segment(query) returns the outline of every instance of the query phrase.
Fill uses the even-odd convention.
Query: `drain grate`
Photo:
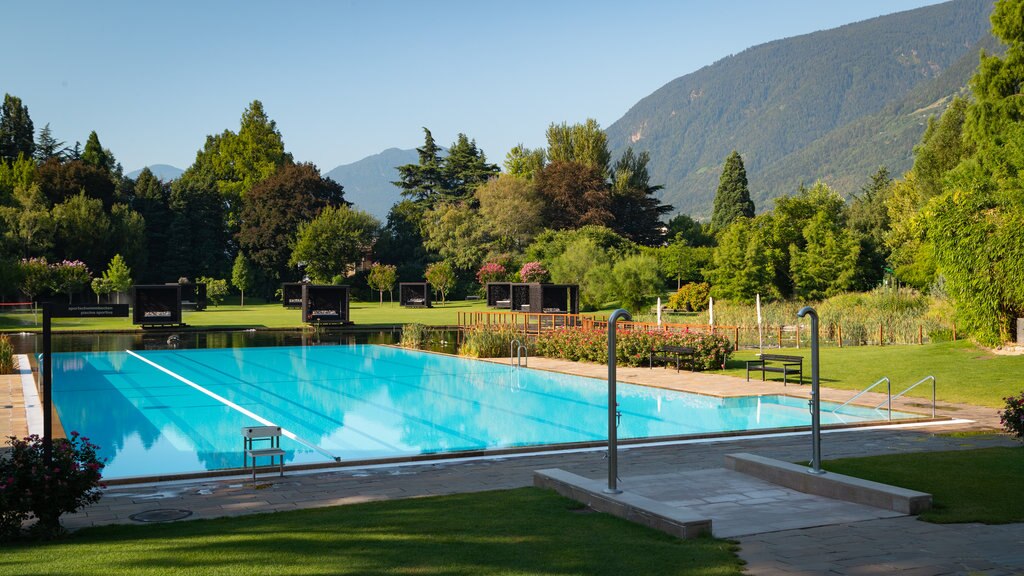
[[[186,518],[192,515],[192,511],[181,509],[154,509],[134,514],[129,517],[133,521],[148,523],[152,523],[167,522],[179,520]]]

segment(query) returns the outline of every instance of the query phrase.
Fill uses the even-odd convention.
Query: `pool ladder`
[[[936,381],[934,376],[929,375],[901,391],[894,396],[892,393],[891,381],[888,377],[884,377],[861,391],[845,402],[831,411],[836,415],[840,410],[885,381],[887,388],[887,399],[880,403],[874,407],[876,411],[886,406],[888,420],[892,421],[892,401],[899,398],[918,386],[930,380],[932,384],[932,417],[936,417]]]
[[[521,342],[517,339],[510,341],[510,366],[514,361],[516,367],[521,367],[528,366],[528,348]]]

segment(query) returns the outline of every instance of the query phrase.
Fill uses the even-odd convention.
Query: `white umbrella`
[[[662,306],[661,299],[662,298],[658,297],[657,302],[657,323],[659,327],[661,326],[662,322]]]
[[[756,302],[757,320],[759,332],[759,354],[763,352],[762,319],[761,303],[759,293],[756,296]]]
[[[714,320],[713,301],[713,297],[709,297],[709,325],[712,326],[714,325]]]

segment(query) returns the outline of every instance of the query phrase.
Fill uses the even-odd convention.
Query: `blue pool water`
[[[241,427],[269,423],[283,427],[292,437],[283,439],[288,464],[370,459],[444,452],[607,440],[607,385],[605,381],[375,345],[328,346],[68,353],[54,354],[54,400],[65,431],[79,431],[101,447],[101,455],[108,458],[107,477],[124,477],[222,469],[242,465]],[[809,425],[807,401],[781,396],[718,398],[621,383],[617,391],[622,417],[618,437],[626,439]],[[823,402],[823,423],[881,420],[883,413],[849,405],[836,417]],[[894,412],[894,418],[915,417]]]

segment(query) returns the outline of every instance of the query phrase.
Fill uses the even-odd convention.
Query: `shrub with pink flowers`
[[[1017,438],[1024,440],[1024,392],[1015,396],[1011,396],[1004,399],[1006,406],[1004,410],[999,412],[1001,424],[1006,431]]]
[[[507,273],[505,266],[496,262],[489,262],[480,267],[476,275],[477,280],[482,286],[489,282],[502,281],[506,279]]]
[[[519,277],[522,282],[544,282],[547,278],[548,272],[540,262],[526,262],[519,271]]]
[[[86,264],[77,260],[72,261],[64,260],[64,261],[52,264],[51,286],[55,292],[62,292],[68,294],[69,303],[71,302],[72,294],[81,290],[86,286],[90,284],[92,278],[89,270]]]
[[[647,366],[651,351],[666,346],[684,346],[694,348],[694,368],[700,370],[723,368],[733,351],[732,342],[723,336],[696,332],[651,332],[628,330],[620,330],[617,334],[616,357],[619,364],[630,366]],[[542,333],[535,342],[534,353],[540,356],[587,362],[607,363],[607,332],[599,329],[566,328]]]
[[[52,440],[52,464],[46,467],[44,453],[44,442],[39,436],[33,435],[23,439],[10,437],[10,452],[0,457],[0,542],[20,536],[23,522],[33,516],[37,521],[30,529],[31,534],[41,537],[53,537],[62,531],[59,520],[62,514],[74,512],[99,500],[104,462],[97,457],[97,446],[76,432],[72,432],[69,438]]]

